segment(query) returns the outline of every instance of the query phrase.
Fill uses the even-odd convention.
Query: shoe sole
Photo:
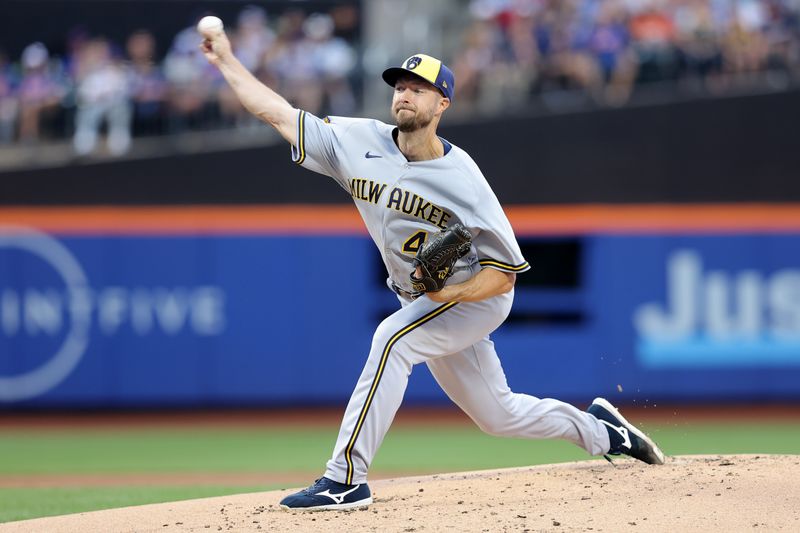
[[[665,461],[665,456],[658,446],[645,434],[626,420],[616,408],[609,402],[603,398],[596,398],[592,403],[600,406],[610,412],[622,422],[629,431],[648,444],[652,450],[657,461],[653,464],[663,465]]]
[[[366,507],[373,503],[373,501],[371,497],[365,499],[344,504],[337,504],[323,505],[308,507],[291,507],[281,504],[280,507],[285,510],[290,511],[299,511],[310,512],[321,511],[344,510],[349,510]]]

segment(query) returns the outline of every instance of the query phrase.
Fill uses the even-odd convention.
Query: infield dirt
[[[596,461],[464,473],[390,479],[371,483],[375,503],[364,511],[306,513],[281,511],[277,502],[291,490],[247,494],[124,508],[0,524],[0,532],[152,532],[217,531],[290,532],[365,531],[394,532],[475,531],[480,532],[513,531],[800,531],[800,456],[754,455],[727,456],[682,456],[670,458],[665,466],[650,466],[628,460],[616,460],[616,466]]]

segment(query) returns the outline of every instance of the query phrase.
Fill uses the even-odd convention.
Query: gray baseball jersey
[[[511,392],[489,335],[506,319],[513,301],[513,291],[477,302],[437,304],[425,296],[413,300],[399,295],[401,308],[383,321],[375,331],[368,359],[346,409],[332,457],[327,464],[325,477],[341,483],[358,484],[366,482],[368,468],[400,405],[413,365],[425,362],[440,386],[483,430],[493,434],[531,438],[563,438],[573,442],[595,455],[607,452],[610,444],[607,430],[596,418],[563,402]],[[473,236],[472,250],[457,263],[451,284],[465,281],[485,267],[516,273],[529,269],[499,202],[475,163],[464,151],[443,140],[446,155],[429,161],[408,162],[393,139],[394,127],[375,120],[333,117],[322,120],[302,111],[298,115],[297,146],[292,147],[293,160],[304,167],[334,178],[353,198],[371,236],[378,247],[389,274],[388,284],[409,292],[413,256],[429,235],[459,221]]]
[[[306,168],[332,177],[351,195],[381,255],[391,281],[405,290],[411,291],[409,280],[412,260],[421,243],[433,232],[437,232],[458,221],[471,231],[474,246],[470,253],[458,262],[449,283],[457,283],[470,278],[482,265],[509,272],[522,272],[530,268],[521,253],[510,225],[496,197],[477,166],[463,150],[447,143],[449,150],[442,158],[409,163],[396,145],[392,133],[394,127],[376,120],[352,118],[332,117],[322,120],[301,110],[298,131],[298,146],[293,151],[294,160]]]

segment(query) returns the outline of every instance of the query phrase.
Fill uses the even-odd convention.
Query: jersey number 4
[[[410,236],[404,243],[402,249],[403,253],[416,254],[422,245],[426,240],[427,236],[427,232],[423,231],[418,231]]]

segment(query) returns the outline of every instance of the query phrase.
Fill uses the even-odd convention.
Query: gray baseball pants
[[[325,476],[340,483],[357,484],[366,482],[368,469],[401,404],[413,365],[424,362],[447,395],[484,431],[493,435],[537,439],[562,438],[574,443],[593,455],[601,455],[609,450],[610,444],[606,427],[593,416],[561,401],[511,392],[489,334],[502,324],[510,313],[514,291],[479,302],[440,304],[424,296],[412,302],[401,299],[402,307],[379,325],[374,335],[369,356],[346,409],[332,457],[327,464]]]

